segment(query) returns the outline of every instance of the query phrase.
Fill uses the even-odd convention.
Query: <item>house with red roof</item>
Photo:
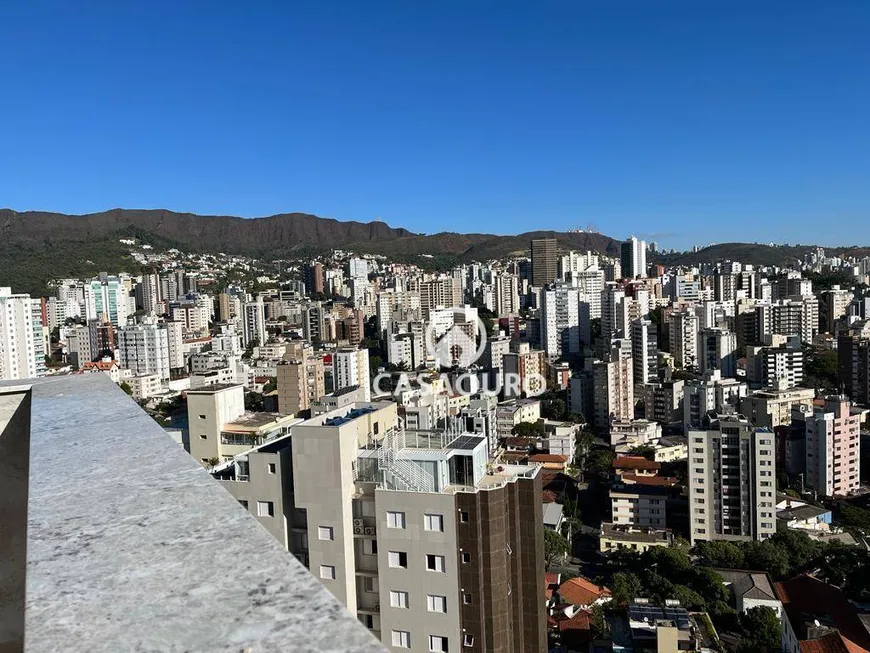
[[[861,619],[855,607],[837,587],[824,582],[811,575],[805,574],[795,578],[774,584],[774,590],[784,610],[782,649],[790,653],[826,653],[839,651],[853,653],[870,650],[870,634]]]

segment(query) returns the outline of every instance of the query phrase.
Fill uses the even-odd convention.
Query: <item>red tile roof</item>
[[[808,614],[827,614],[835,624],[849,651],[870,651],[870,635],[858,616],[855,608],[846,598],[840,589],[824,582],[810,575],[805,574],[782,582],[774,583],[774,591],[781,602],[796,634],[800,637],[801,625]],[[831,641],[820,645],[834,645]],[[835,649],[819,649],[820,652]],[[803,641],[800,648],[804,650]],[[809,647],[808,651],[815,650]]]
[[[801,653],[853,653],[853,651],[861,651],[866,649],[856,648],[851,650],[839,633],[834,632],[819,638],[811,640],[805,640],[800,642],[800,649]]]
[[[613,465],[615,469],[655,470],[659,470],[661,466],[659,462],[652,461],[640,456],[624,456],[614,460]]]
[[[563,619],[557,622],[560,632],[571,630],[591,631],[591,612],[580,610],[573,617]]]
[[[563,464],[567,462],[568,457],[560,454],[536,454],[529,458],[530,462],[553,463],[558,463]]]
[[[598,599],[610,597],[611,593],[609,589],[605,587],[596,585],[587,579],[581,577],[577,577],[564,582],[559,588],[558,592],[562,600],[573,605],[577,605],[586,606],[594,604]]]
[[[627,484],[634,484],[651,486],[670,487],[677,483],[677,479],[673,477],[649,476],[642,476],[634,474],[623,474],[621,477],[622,481]]]

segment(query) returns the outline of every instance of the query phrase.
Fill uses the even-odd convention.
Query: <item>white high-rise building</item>
[[[10,287],[0,287],[0,380],[11,380],[31,378],[43,375],[45,371],[42,326],[40,317],[41,311],[41,302],[34,300],[27,294],[13,294]]]
[[[718,328],[708,328],[700,331],[699,346],[699,365],[701,374],[714,369],[721,370],[722,377],[735,378],[737,371],[737,343],[736,334],[730,331]]]
[[[371,386],[368,351],[365,349],[345,348],[337,351],[333,356],[333,374],[335,390],[339,390],[353,386],[359,386],[363,391],[364,401],[371,401]]]
[[[770,429],[755,428],[744,418],[738,415],[720,416],[709,430],[688,430],[690,533],[692,543],[708,540],[763,540],[776,533],[776,481],[774,433]]]
[[[361,258],[353,258],[349,260],[348,267],[348,271],[350,279],[361,279],[367,282],[369,271],[369,261]]]
[[[124,327],[118,330],[118,354],[121,367],[130,369],[135,377],[148,374],[157,374],[162,381],[168,381],[170,377],[169,329],[155,323],[151,322]]]
[[[519,281],[519,276],[512,274],[502,273],[495,276],[494,283],[494,307],[496,315],[502,316],[520,312]]]
[[[698,353],[698,316],[692,311],[677,311],[670,316],[670,332],[669,337],[671,354],[677,367],[684,369],[693,368],[697,365]]]
[[[87,309],[86,314],[87,319],[102,319],[111,323],[116,327],[124,327],[127,323],[127,319],[130,313],[130,300],[129,291],[124,279],[116,276],[111,276],[101,273],[99,277],[86,282],[84,289]]]
[[[567,355],[580,353],[580,331],[579,290],[562,283],[555,283],[541,291],[541,343],[548,356],[555,358]]]
[[[621,259],[622,277],[632,279],[646,276],[646,252],[647,246],[645,241],[637,239],[634,235],[621,244]]]
[[[657,336],[655,326],[651,321],[644,319],[636,319],[631,324],[631,336],[634,382],[637,386],[653,382],[658,379],[658,357]]]
[[[266,342],[268,338],[265,323],[265,310],[262,298],[258,298],[256,301],[246,302],[243,309],[244,316],[243,325],[243,343],[246,347],[255,340],[262,344]]]

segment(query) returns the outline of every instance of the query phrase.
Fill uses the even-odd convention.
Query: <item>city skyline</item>
[[[527,224],[560,231],[595,223],[600,231],[620,238],[631,233],[677,250],[708,242],[812,242],[826,247],[870,240],[864,217],[870,203],[863,179],[870,135],[861,114],[870,90],[861,72],[870,52],[865,38],[870,12],[864,4],[849,1],[834,8],[797,3],[784,12],[773,6],[737,5],[720,10],[683,3],[629,8],[550,5],[538,8],[443,5],[436,10],[390,4],[244,8],[149,5],[148,11],[133,8],[5,6],[0,12],[4,24],[12,25],[6,74],[8,94],[22,99],[0,107],[0,120],[16,129],[6,137],[7,156],[0,166],[0,193],[12,209],[87,213],[115,206],[155,207],[209,214],[268,215],[290,210],[365,222],[377,219],[418,232],[473,230],[498,234],[524,232]]]

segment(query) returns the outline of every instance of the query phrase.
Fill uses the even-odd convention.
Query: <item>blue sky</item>
[[[0,3],[3,49],[0,65],[0,206],[81,213],[120,206],[255,216],[294,211],[365,221],[378,218],[419,232],[472,231],[515,233],[541,228],[562,230],[592,223],[608,235],[651,234],[666,248],[730,240],[870,245],[870,4],[864,0],[778,2],[630,0],[513,2],[508,0],[294,2],[286,0],[141,2],[38,0]]]

